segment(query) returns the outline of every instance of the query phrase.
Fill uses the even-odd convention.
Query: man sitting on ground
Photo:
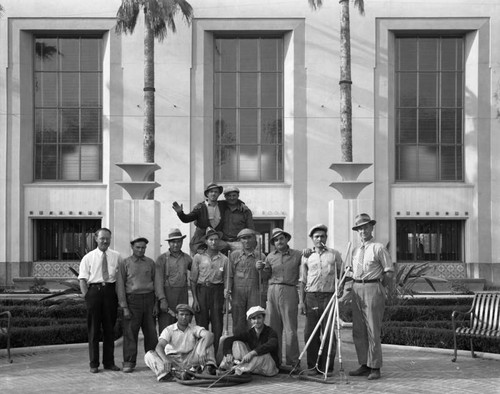
[[[265,314],[265,309],[259,306],[253,306],[247,312],[247,318],[250,322],[252,327],[246,332],[225,339],[223,347],[223,351],[225,356],[220,366],[221,369],[230,369],[234,367],[236,374],[241,374],[245,372],[249,372],[266,376],[273,376],[279,373],[278,367],[279,363],[278,354],[278,335],[272,328],[264,324]]]
[[[170,381],[173,377],[172,370],[179,372],[189,369],[193,371],[201,370],[205,373],[215,376],[216,370],[216,366],[213,342],[214,337],[212,333],[202,327],[190,324],[193,318],[194,312],[192,308],[186,304],[179,304],[176,308],[176,314],[177,322],[166,327],[162,332],[155,350],[147,352],[144,358],[146,364],[156,375],[158,381]]]

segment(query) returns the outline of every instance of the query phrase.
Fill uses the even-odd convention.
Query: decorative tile
[[[51,261],[45,262],[33,262],[33,277],[44,278],[48,277],[55,278],[73,278],[74,274],[69,270],[69,266],[73,268],[77,271],[79,270],[79,262],[65,262],[57,261],[49,262]]]

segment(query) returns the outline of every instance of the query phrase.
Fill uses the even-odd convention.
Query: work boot
[[[372,368],[370,374],[368,376],[368,380],[373,380],[380,379],[381,375],[380,373],[380,369],[378,368]]]
[[[357,369],[349,372],[349,375],[352,376],[369,376],[372,371],[371,367],[370,369],[366,364],[363,364]]]

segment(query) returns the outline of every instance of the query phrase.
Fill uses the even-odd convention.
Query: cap
[[[256,232],[255,231],[251,229],[245,228],[238,233],[237,237],[238,239],[246,237],[255,236],[256,234]]]
[[[149,243],[148,239],[147,239],[144,237],[138,237],[129,242],[132,246],[137,242],[145,242],[147,244]]]
[[[318,230],[324,231],[326,234],[328,231],[328,229],[326,225],[322,224],[318,224],[314,226],[309,230],[309,237],[312,237],[315,231]]]
[[[178,313],[182,311],[187,311],[194,315],[194,311],[192,307],[187,304],[178,304],[176,307],[176,312]]]
[[[224,191],[224,195],[234,192],[238,193],[239,195],[240,191],[239,188],[238,188],[235,186],[227,186]]]
[[[254,306],[250,308],[249,309],[246,313],[247,319],[249,319],[256,316],[260,314],[264,315],[266,314],[266,310],[260,306]]]

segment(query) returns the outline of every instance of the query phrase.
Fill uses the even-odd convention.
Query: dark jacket
[[[193,254],[196,254],[198,248],[205,244],[203,238],[206,232],[206,229],[211,226],[208,214],[208,210],[205,202],[204,201],[195,205],[190,213],[186,214],[183,212],[176,214],[183,223],[187,223],[194,222],[196,227],[195,232],[190,242],[190,249]],[[215,230],[222,232],[222,229],[224,221],[223,217],[227,203],[224,201],[218,201],[219,209],[221,215],[221,219]]]
[[[278,368],[280,364],[278,353],[279,348],[278,335],[271,327],[265,325],[259,337],[257,337],[257,333],[253,328],[244,333],[229,337],[225,339],[223,347],[223,355],[232,354],[232,346],[235,341],[241,341],[247,344],[250,350],[255,350],[258,356],[269,353],[273,359]]]

